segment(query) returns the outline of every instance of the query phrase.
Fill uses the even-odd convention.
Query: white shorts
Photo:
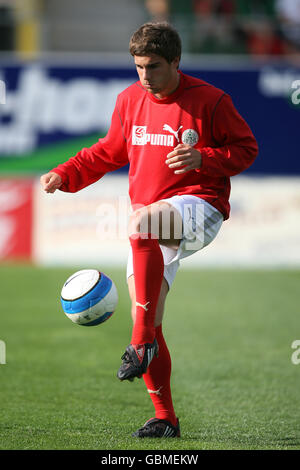
[[[224,219],[223,215],[215,208],[204,200],[198,197],[189,195],[182,195],[164,199],[158,202],[165,201],[174,207],[181,214],[182,220],[182,238],[179,246],[177,250],[161,245],[160,245],[164,260],[164,276],[170,288],[174,280],[180,264],[179,260],[187,257],[200,250],[212,242],[219,231]],[[127,265],[127,280],[133,273],[133,268],[132,251],[130,247]]]

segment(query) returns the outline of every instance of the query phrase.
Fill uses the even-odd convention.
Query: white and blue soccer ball
[[[69,277],[64,284],[61,291],[61,301],[64,313],[75,323],[84,326],[93,326],[101,324],[111,317],[115,310],[118,302],[118,293],[114,282],[105,274],[95,269],[85,269],[76,272]]]

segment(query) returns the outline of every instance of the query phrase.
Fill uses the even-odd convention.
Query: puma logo
[[[150,301],[145,304],[144,305],[138,302],[136,302],[136,306],[138,306],[142,307],[145,311],[148,311],[148,307],[147,309],[148,304],[150,304]]]
[[[162,396],[161,390],[163,387],[162,385],[158,390],[154,390],[148,389],[147,390],[149,394],[155,394],[159,396]]]
[[[180,130],[183,126],[180,126],[177,131],[173,130],[168,124],[164,124],[163,129],[164,130],[169,132],[174,135],[177,140],[178,144],[180,140],[179,139],[178,134]]]

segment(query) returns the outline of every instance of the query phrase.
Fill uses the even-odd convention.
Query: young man
[[[45,192],[52,193],[57,189],[70,192],[75,192],[95,182],[108,172],[119,168],[129,163],[129,190],[133,211],[129,224],[130,251],[127,268],[128,287],[132,303],[133,327],[131,341],[125,352],[117,375],[120,380],[132,380],[136,377],[143,377],[155,409],[155,416],[132,435],[138,437],[180,437],[179,422],[174,411],[170,386],[171,358],[162,331],[162,323],[165,299],[174,279],[180,260],[209,244],[216,236],[224,220],[229,217],[230,177],[239,173],[251,165],[257,154],[257,143],[250,129],[233,105],[230,97],[221,90],[201,80],[186,75],[178,70],[181,54],[181,41],[176,31],[166,23],[147,23],[139,28],[130,39],[130,52],[134,59],[139,79],[118,96],[108,135],[89,148],[85,148],[66,162],[40,178]]]

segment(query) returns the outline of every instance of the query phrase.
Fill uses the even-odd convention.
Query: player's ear
[[[176,68],[177,70],[179,67],[180,58],[178,57],[176,58],[172,61],[172,63]]]

